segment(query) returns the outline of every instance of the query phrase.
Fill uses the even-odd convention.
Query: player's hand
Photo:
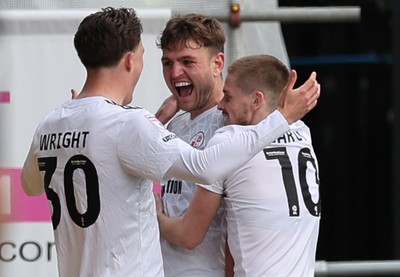
[[[163,210],[163,205],[160,194],[156,192],[153,192],[154,197],[156,205],[156,210],[157,214],[165,212]]]
[[[76,89],[71,89],[71,99],[76,99],[78,97],[79,93]]]
[[[316,73],[312,72],[308,80],[304,84],[299,87],[295,89],[293,88],[295,83],[297,79],[297,74],[295,70],[291,70],[291,71],[288,83],[284,89],[282,93],[278,107],[278,110],[281,112],[288,122],[290,124],[300,119],[315,107],[318,99],[320,95],[320,85],[316,79]]]
[[[159,108],[155,114],[156,118],[163,124],[165,124],[169,122],[179,110],[178,104],[176,98],[173,96],[171,96],[164,100],[164,101]]]

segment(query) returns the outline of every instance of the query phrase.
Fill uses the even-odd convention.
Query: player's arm
[[[234,275],[234,261],[230,250],[228,244],[226,240],[225,257],[225,277],[233,277]]]
[[[319,85],[313,85],[311,79],[311,85],[301,86],[296,93],[289,86],[289,90],[285,95],[281,109],[273,112],[258,124],[253,126],[243,133],[228,139],[219,144],[200,150],[195,149],[185,142],[176,138],[172,134],[168,134],[160,122],[159,126],[152,121],[145,118],[137,121],[134,127],[143,131],[132,137],[132,125],[121,129],[118,145],[119,157],[126,170],[132,174],[145,177],[158,182],[174,177],[180,179],[202,184],[211,184],[219,180],[248,161],[264,148],[289,130],[289,124],[301,118],[314,107],[319,96]],[[165,163],[160,164],[158,158],[157,151],[165,154],[167,149],[170,153]],[[155,139],[149,140],[149,132],[162,136],[163,142],[172,142],[167,145]],[[135,145],[138,141],[146,145],[146,151],[142,151],[142,147],[124,147],[128,145]],[[153,164],[153,160],[156,166],[150,168],[147,164]],[[310,78],[315,80],[315,74]],[[137,124],[141,124],[139,129]],[[143,160],[148,161],[143,164]]]
[[[21,183],[24,190],[27,195],[36,196],[41,195],[44,191],[43,179],[39,171],[37,159],[33,153],[32,148],[31,148],[24,163],[22,170],[21,177]]]
[[[290,79],[283,94],[278,110],[272,113],[259,123],[247,131],[220,144],[208,147],[202,151],[197,151],[190,147],[186,147],[168,170],[166,176],[178,178],[198,183],[209,184],[213,183],[217,180],[221,179],[227,174],[242,165],[284,133],[289,130],[289,124],[290,124],[300,119],[315,107],[320,94],[320,87],[316,79],[316,74],[314,71],[310,77],[303,85],[296,89],[293,89],[297,76],[295,71],[292,70]]]
[[[158,109],[156,113],[155,114],[156,118],[162,123],[165,124],[169,122],[175,115],[179,110],[177,99],[172,95],[167,98],[164,101]]]
[[[221,202],[222,197],[221,195],[207,190],[201,187],[198,187],[185,214],[180,217],[168,217],[163,213],[162,208],[161,199],[156,196],[157,208],[157,215],[159,223],[160,231],[161,236],[168,241],[173,244],[190,250],[194,248],[202,242],[214,217],[216,214]]]

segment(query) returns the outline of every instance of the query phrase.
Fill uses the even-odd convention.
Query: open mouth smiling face
[[[181,98],[187,97],[191,95],[193,91],[193,86],[191,83],[184,81],[180,82],[176,82],[175,85],[175,89],[179,97],[183,97]]]

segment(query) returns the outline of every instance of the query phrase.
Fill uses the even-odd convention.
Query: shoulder
[[[162,129],[165,129],[163,124],[156,118],[154,114],[143,108],[136,106],[124,105],[120,105],[112,101],[105,99],[102,105],[105,105],[107,110],[109,110],[109,115],[113,117],[114,121],[118,121],[126,128],[130,129],[134,129],[135,131],[140,130],[146,126],[152,126],[154,125]]]
[[[212,138],[209,143],[209,145],[211,145],[219,143],[223,141],[224,140],[229,139],[242,133],[251,128],[252,124],[251,126],[231,125],[228,125],[222,127],[217,130]]]
[[[226,125],[228,126],[224,126],[218,129],[215,134],[228,136],[237,135],[246,131],[252,128],[254,126],[252,125],[245,125],[247,126],[239,125]]]
[[[122,111],[146,111],[146,110],[138,106],[122,105],[116,103],[108,99],[105,99],[104,101],[105,105],[108,105]]]
[[[299,120],[289,126],[291,132],[292,131],[298,132],[308,137],[311,137],[310,129],[303,121]]]
[[[139,127],[143,127],[143,125],[155,126],[161,129],[165,129],[164,125],[156,118],[156,116],[145,109],[139,108],[135,108],[131,107],[127,109],[129,111],[126,113],[127,123],[130,125],[135,128],[141,126]],[[136,124],[141,124],[139,126],[135,126],[135,125]],[[136,123],[134,125],[130,123],[135,122]]]
[[[291,129],[301,129],[305,128],[308,129],[308,126],[301,120],[299,120],[293,123],[288,127]]]
[[[210,109],[206,111],[198,117],[203,117],[208,120],[215,123],[216,122],[222,122],[221,126],[223,126],[223,120],[222,111],[220,110],[218,110],[217,106],[215,106]]]
[[[182,121],[186,120],[191,117],[189,112],[184,112],[182,113],[181,113],[177,115],[172,119],[171,120],[168,125],[170,126],[176,124],[177,124]]]

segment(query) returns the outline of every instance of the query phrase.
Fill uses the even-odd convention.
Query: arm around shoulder
[[[265,119],[247,130],[224,141],[206,148],[202,150],[198,150],[186,144],[182,145],[180,154],[165,174],[164,179],[168,177],[173,177],[197,183],[206,184],[211,184],[223,178],[228,174],[241,166],[252,158],[265,147],[289,130],[289,125],[283,116],[279,111],[274,111]],[[230,158],[235,156],[235,159]]]

